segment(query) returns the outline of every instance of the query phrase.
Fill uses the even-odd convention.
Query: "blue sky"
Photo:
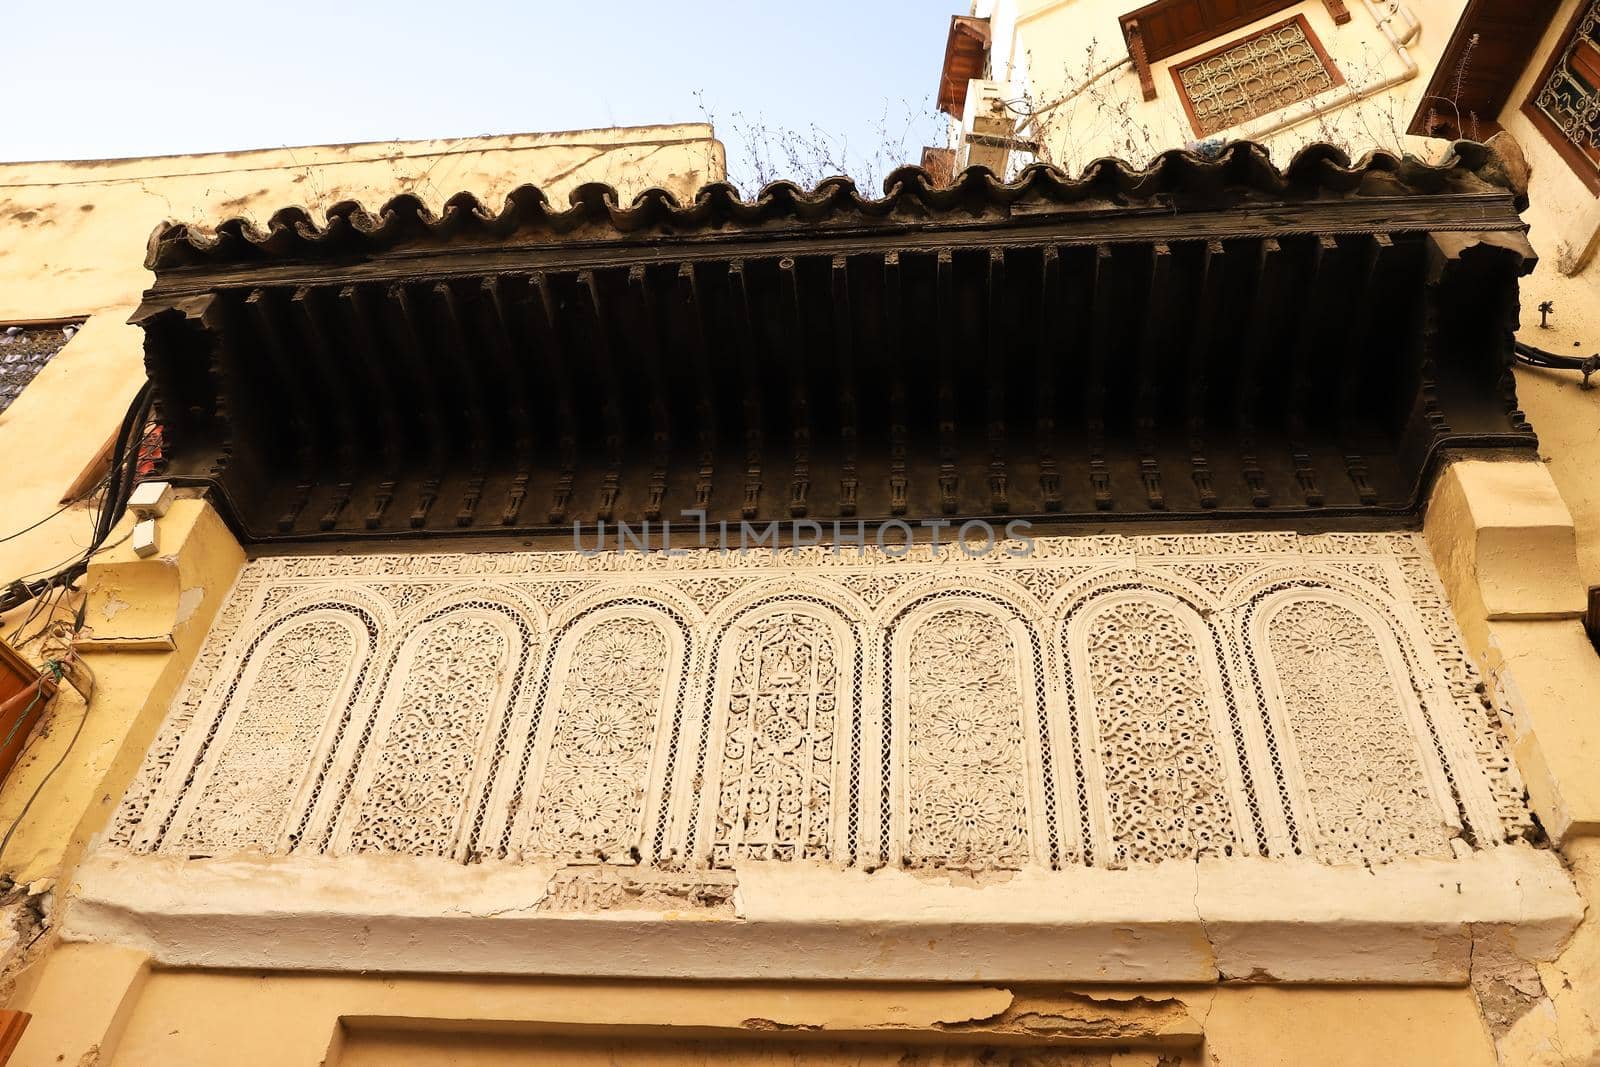
[[[247,5],[187,0],[6,0],[8,31],[0,68],[0,160],[119,157],[344,142],[465,136],[698,120],[708,109],[730,151],[730,168],[747,179],[753,169],[741,147],[756,126],[823,139],[849,158],[852,171],[871,171],[883,128],[915,158],[916,147],[938,137],[931,109],[950,14],[966,10],[965,0],[796,0],[741,3],[557,3],[541,0],[515,4],[262,0]],[[768,144],[781,155],[781,134]]]

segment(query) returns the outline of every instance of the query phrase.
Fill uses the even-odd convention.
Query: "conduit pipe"
[[[1107,64],[1069,92],[1046,106],[1024,116],[1025,119],[1035,119],[1052,111],[1075,98],[1109,74],[1124,67],[1131,65],[1131,58],[1126,56]]]
[[[1363,5],[1393,49],[1402,66],[1400,72],[1359,87],[1350,86],[1345,94],[1299,113],[1286,116],[1262,126],[1247,129],[1248,139],[1258,141],[1287,129],[1300,125],[1330,111],[1349,105],[1378,94],[1416,77],[1419,72],[1418,65],[1410,55],[1407,47],[1417,36],[1421,28],[1420,23],[1399,0],[1389,0],[1384,6],[1389,14],[1381,15],[1373,0],[1362,0]],[[1398,18],[1406,25],[1403,35],[1396,33],[1392,24]]]

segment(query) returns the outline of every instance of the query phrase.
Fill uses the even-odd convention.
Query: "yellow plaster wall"
[[[1584,356],[1600,351],[1600,265],[1594,252],[1600,243],[1600,198],[1590,191],[1519,110],[1554,46],[1575,12],[1580,0],[1565,0],[1499,120],[1521,145],[1530,167],[1528,220],[1530,239],[1542,259],[1534,274],[1522,282],[1522,328],[1519,339],[1554,353]],[[1600,585],[1600,401],[1600,389],[1583,391],[1576,373],[1529,368],[1518,369],[1518,396],[1541,441],[1541,454],[1574,517],[1580,578],[1584,586]],[[1539,328],[1538,304],[1549,299],[1555,305],[1548,330]]]
[[[1545,63],[1576,13],[1581,0],[1562,0],[1529,66],[1513,90],[1498,122],[1520,142],[1532,170],[1530,189],[1533,200],[1526,217],[1532,228],[1531,235],[1545,260],[1538,275],[1544,283],[1545,294],[1530,300],[1531,292],[1524,293],[1525,322],[1540,299],[1594,294],[1592,276],[1587,289],[1571,290],[1556,282],[1592,260],[1600,243],[1600,199],[1595,196],[1521,111],[1522,104],[1531,96]],[[1586,332],[1595,348],[1595,327],[1600,324],[1600,310],[1592,300],[1585,310],[1575,298],[1557,311],[1558,329],[1570,334]]]
[[[128,543],[114,544],[131,529],[129,520],[118,525],[87,576],[86,644],[79,649],[93,676],[88,707],[73,688],[65,686],[47,713],[40,733],[19,760],[0,793],[0,825],[10,826],[42,783],[44,787],[20,823],[3,857],[5,869],[20,883],[67,874],[89,838],[103,826],[140,761],[244,560],[244,553],[212,508],[197,499],[178,500],[158,525],[162,552],[156,557],[141,561]],[[123,651],[119,639],[170,639],[173,651]],[[49,773],[66,756],[59,770]]]
[[[91,537],[92,511],[76,505],[27,534],[8,536],[49,514],[113,434],[144,377],[141,330],[125,323],[153,278],[143,265],[148,237],[163,219],[208,224],[236,215],[264,222],[277,209],[298,204],[317,212],[348,198],[376,207],[401,192],[413,192],[434,208],[462,189],[495,206],[517,185],[536,183],[557,203],[585,182],[607,182],[626,199],[653,185],[683,197],[724,175],[722,148],[704,124],[432,141],[361,144],[128,160],[0,164],[0,323],[87,316],[86,325],[0,417],[0,581],[53,570],[81,553]],[[51,924],[81,850],[102,827],[143,756],[245,556],[210,507],[181,499],[161,522],[159,555],[140,561],[123,540],[129,525],[118,526],[84,582],[89,643],[81,652],[95,683],[88,707],[72,688],[63,687],[0,793],[0,827],[16,826],[0,862]],[[41,978],[38,967],[12,976],[18,959],[10,953],[20,903],[0,911],[0,974],[21,1000]],[[71,1003],[35,1024],[36,1034],[93,1029],[92,1020]],[[28,603],[0,621],[0,632],[9,633],[34,606]],[[22,962],[36,960],[51,949],[51,938],[40,936]],[[25,646],[23,653],[38,663],[39,649]]]
[[[1558,959],[1539,967],[1540,977],[1550,1001],[1523,1016],[1500,1041],[1501,1058],[1510,1065],[1560,1065],[1572,1063],[1600,1063],[1600,923],[1591,906],[1590,916]],[[1600,900],[1600,838],[1588,837],[1571,840],[1562,850],[1579,889],[1587,901]]]
[[[373,208],[401,192],[413,192],[435,209],[457,191],[469,191],[496,208],[518,184],[537,183],[559,204],[583,182],[607,182],[628,199],[649,186],[661,186],[681,197],[724,175],[723,151],[707,124],[689,124],[435,141],[378,143],[107,161],[0,164],[0,323],[88,315],[88,324],[0,416],[0,538],[54,511],[67,488],[112,435],[143,378],[142,331],[125,323],[153,276],[143,266],[148,237],[163,219],[208,224],[236,215],[264,222],[277,209],[300,204],[318,212],[344,199],[358,199]],[[25,536],[0,543],[0,582],[70,557],[87,542],[90,522],[86,509],[74,509]]]
[[[1600,582],[1600,388],[1583,390],[1577,372],[1519,366],[1516,371],[1519,401],[1540,439],[1539,459],[1548,475],[1522,482],[1552,481],[1572,519],[1571,548],[1556,548],[1558,517],[1540,487],[1525,493],[1503,490],[1495,524],[1507,531],[1500,548],[1502,577],[1488,582],[1458,583],[1451,593],[1470,643],[1509,687],[1531,721],[1519,725],[1519,751],[1529,757],[1523,768],[1546,828],[1562,838],[1600,834],[1600,728],[1594,713],[1600,706],[1600,662],[1576,619],[1539,621],[1472,606],[1472,597],[1552,604],[1552,575],[1572,591],[1569,615],[1581,610],[1586,589]],[[1600,202],[1521,113],[1521,105],[1580,2],[1565,0],[1499,119],[1521,148],[1529,166],[1529,239],[1541,258],[1535,271],[1521,282],[1521,341],[1565,356],[1600,352],[1600,265],[1577,254],[1575,246],[1590,240],[1600,221]],[[1555,304],[1547,328],[1541,328],[1537,306],[1547,299]],[[1442,542],[1430,535],[1437,555]],[[1549,783],[1541,798],[1539,779]]]
[[[1522,721],[1513,721],[1517,756],[1536,808],[1548,829],[1560,836],[1563,858],[1589,908],[1587,918],[1561,957],[1538,968],[1547,999],[1521,1017],[1500,1040],[1502,1062],[1523,1065],[1600,1064],[1600,833],[1600,660],[1577,620],[1487,622],[1481,650],[1485,662],[1505,684]],[[1557,353],[1583,356],[1600,350],[1600,269],[1594,253],[1600,240],[1600,203],[1519,109],[1580,2],[1565,0],[1499,121],[1518,141],[1529,165],[1529,236],[1542,260],[1522,286],[1520,340]],[[1517,371],[1518,398],[1540,438],[1540,458],[1573,516],[1576,582],[1580,590],[1600,583],[1600,389],[1584,391],[1576,373],[1521,367]],[[1547,299],[1555,304],[1548,329],[1539,328],[1538,304]]]
[[[1531,607],[1561,598],[1552,581],[1570,588],[1576,606],[1589,586],[1600,585],[1600,391],[1582,389],[1577,373],[1519,366],[1516,371],[1519,399],[1541,441],[1536,464],[1505,464],[1495,480],[1520,482],[1522,489],[1499,493],[1494,516],[1469,517],[1455,490],[1476,480],[1480,494],[1493,495],[1490,482],[1467,470],[1452,471],[1438,486],[1428,517],[1428,535],[1470,647],[1507,702],[1516,758],[1542,824],[1555,840],[1579,891],[1589,904],[1588,917],[1560,957],[1538,968],[1543,995],[1498,1038],[1498,1053],[1505,1065],[1600,1064],[1600,839],[1600,659],[1577,618],[1545,618],[1493,610],[1492,602]],[[1498,121],[1518,142],[1529,168],[1529,237],[1541,259],[1534,273],[1522,281],[1519,339],[1551,352],[1583,356],[1600,350],[1600,270],[1594,255],[1600,223],[1600,202],[1519,110],[1580,0],[1564,0]],[[1487,575],[1461,567],[1463,538],[1480,538],[1486,526],[1494,527],[1498,560]],[[1572,519],[1570,540],[1555,530],[1545,488],[1552,482]],[[1547,328],[1540,328],[1537,306],[1548,299],[1555,305]]]
[[[1352,92],[1404,74],[1405,68],[1362,0],[1347,0],[1351,21],[1336,25],[1322,0],[1307,0],[1221,37],[1150,65],[1158,98],[1144,101],[1136,73],[1127,65],[1052,114],[1044,135],[1051,159],[1075,172],[1099,156],[1111,155],[1135,161],[1198,138],[1178,96],[1170,69],[1229,41],[1301,14],[1347,83],[1317,102],[1337,105],[1323,115],[1271,134],[1256,133],[1269,117],[1212,136],[1257,139],[1268,145],[1280,165],[1306,144],[1323,139],[1350,146],[1356,155],[1372,146],[1427,155],[1438,153],[1442,143],[1404,134],[1465,4],[1465,0],[1401,0],[1422,27],[1406,48],[1418,73],[1352,104]],[[978,0],[974,11],[992,16],[996,30],[996,78],[1012,76],[1038,107],[1047,106],[1083,83],[1089,73],[1128,55],[1118,18],[1140,5],[1126,0]],[[1373,0],[1380,15],[1387,12],[1388,0]],[[1094,42],[1092,63],[1087,49]]]
[[[75,944],[55,955],[27,1006],[49,1021],[75,1006],[80,1025],[39,1024],[26,1035],[14,1062],[27,1067],[77,1061],[92,1049],[101,1066],[229,1063],[230,1067],[447,1063],[485,1066],[504,1063],[832,1063],[845,1054],[859,1063],[968,1063],[983,1045],[1012,1046],[1020,1062],[1167,1064],[1297,1065],[1430,1064],[1472,1067],[1494,1063],[1493,1049],[1469,990],[1463,988],[1281,987],[1230,985],[1219,988],[1046,988],[957,985],[937,986],[585,982],[146,970],[123,950]]]
[[[634,1046],[601,1043],[605,1056],[695,1036],[720,1040],[773,1029],[854,1040],[886,1027],[922,1028],[893,1040],[937,1048],[952,1026],[975,1029],[981,1039],[1011,1039],[1021,1003],[1037,1016],[1070,1018],[1075,1035],[1099,1027],[1137,1063],[1155,1044],[1194,1063],[1492,1064],[1495,1050],[1471,989],[1226,986],[1220,988],[1069,993],[965,988],[725,986],[149,971],[137,954],[105,946],[58,947],[21,979],[13,1004],[37,1013],[14,1063],[312,1064],[402,1062],[403,1034],[421,1027],[492,1035],[458,1062],[496,1063],[525,1050],[529,1029],[627,1023]],[[46,513],[110,433],[142,375],[139,332],[122,324],[150,277],[141,267],[145,238],[160,218],[201,220],[239,213],[262,217],[284,204],[357,198],[373,203],[411,187],[433,203],[464,187],[491,201],[524,180],[544,184],[557,199],[580,181],[608,180],[628,194],[662,184],[681,195],[722,174],[721,150],[704,126],[400,145],[365,145],[122,162],[0,165],[0,321],[89,314],[89,325],[0,419],[0,442],[14,458],[0,484],[0,536]],[[100,826],[151,735],[242,556],[208,508],[182,501],[162,524],[164,544],[194,550],[175,576],[156,572],[122,548],[107,553],[91,575],[90,622],[101,639],[167,624],[176,652],[90,651],[101,689],[70,764],[44,794],[3,860],[28,878],[69,871],[77,849]],[[1529,777],[1556,783],[1535,805],[1575,812],[1565,853],[1589,900],[1600,892],[1600,861],[1585,813],[1600,810],[1600,780],[1580,769],[1594,745],[1595,682],[1570,620],[1497,622],[1470,620],[1539,710],[1539,729],[1517,750]],[[1600,393],[1578,393],[1571,375],[1520,374],[1524,403],[1550,454],[1549,469],[1575,519],[1577,568],[1585,581],[1600,582],[1600,497],[1593,485],[1600,449]],[[1561,959],[1542,968],[1549,1000],[1519,1021],[1500,1043],[1505,1062],[1561,1062],[1569,1049],[1595,1048],[1596,926],[1591,920]],[[1535,169],[1534,242],[1548,258],[1524,292],[1525,309],[1553,293],[1559,329],[1598,341],[1594,273],[1564,278],[1541,242],[1575,202],[1548,162],[1530,150]],[[1081,55],[1083,25],[1107,47],[1120,45],[1114,2],[1075,0],[1024,26],[1026,50]],[[7,576],[55,563],[84,541],[87,516],[70,513],[29,536],[0,544],[0,571]],[[61,749],[82,706],[68,694],[56,706],[47,735],[0,795],[0,820],[7,822]],[[1416,0],[1427,49],[1442,48],[1460,0]],[[1319,1],[1301,6],[1339,62],[1339,37]],[[1558,644],[1564,658],[1541,660],[1543,676],[1516,666],[1518,657],[1545,657]],[[659,1062],[704,1062],[702,1054],[674,1047]],[[1174,105],[1170,76],[1158,69],[1162,106]]]
[[[0,164],[0,327],[12,321],[88,315],[87,324],[0,416],[0,539],[48,514],[113,433],[144,376],[141,329],[125,324],[153,276],[143,267],[147,239],[163,219],[210,224],[235,214],[264,220],[283,206],[304,205],[316,212],[347,198],[375,206],[406,190],[434,206],[464,188],[495,207],[518,184],[537,183],[558,203],[582,182],[607,181],[628,198],[651,186],[663,186],[682,198],[724,174],[722,148],[704,124],[434,141],[377,143],[129,160]],[[84,720],[82,734],[0,859],[0,868],[26,882],[55,875],[108,811],[141,755],[243,557],[213,512],[189,500],[163,521],[163,566],[138,561],[126,544],[99,557],[88,625],[100,636],[176,633],[177,655],[98,651],[86,654],[100,684],[86,719],[82,701],[67,689],[49,710],[41,733],[0,790],[0,826],[8,826]],[[71,509],[28,534],[0,541],[0,581],[56,566],[79,553],[89,540],[92,512],[85,506]],[[1,620],[9,633],[32,604]]]

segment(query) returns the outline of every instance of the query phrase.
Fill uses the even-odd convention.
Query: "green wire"
[[[41,673],[34,698],[24,710],[0,742],[0,752],[10,745],[17,731],[27,719],[44,694]],[[46,661],[45,671],[51,674],[58,683],[65,673],[60,660],[53,660]]]
[[[34,698],[20,716],[7,733],[3,741],[0,741],[0,751],[9,745],[21,724],[26,720],[44,692],[41,685],[37,690]]]

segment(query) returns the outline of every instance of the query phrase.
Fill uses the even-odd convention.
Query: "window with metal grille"
[[[1171,68],[1182,102],[1196,132],[1203,136],[1226,130],[1342,84],[1343,79],[1302,16],[1296,16]]]
[[[1592,190],[1600,194],[1600,0],[1592,0],[1580,5],[1573,22],[1550,57],[1523,111]]]
[[[0,412],[4,412],[22,391],[75,334],[82,324],[82,319],[46,323],[20,324],[0,327]]]

